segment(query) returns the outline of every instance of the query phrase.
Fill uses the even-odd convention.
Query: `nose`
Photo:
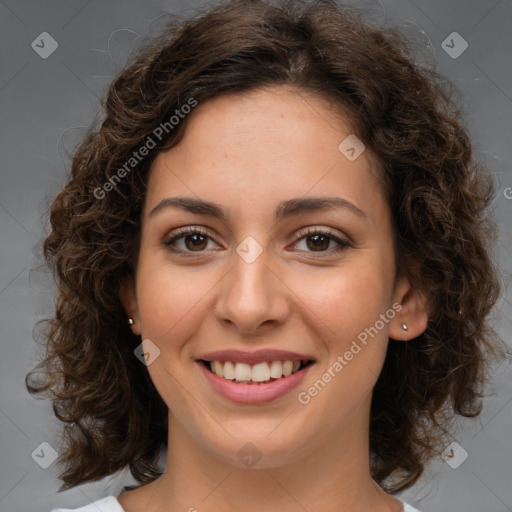
[[[267,333],[271,329],[284,324],[289,314],[290,304],[288,298],[289,290],[271,267],[267,250],[263,252],[254,262],[249,263],[235,253],[233,266],[221,282],[221,286],[214,309],[216,317],[220,323],[241,333],[255,335]]]

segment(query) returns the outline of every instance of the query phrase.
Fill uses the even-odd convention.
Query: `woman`
[[[453,415],[477,416],[486,353],[494,351],[487,319],[499,291],[487,244],[489,226],[483,214],[493,191],[488,177],[472,158],[470,141],[438,76],[414,64],[399,34],[364,22],[356,13],[331,1],[278,3],[234,0],[173,28],[146,48],[115,80],[107,94],[103,125],[89,134],[74,156],[71,179],[55,200],[51,212],[52,229],[44,250],[60,286],[55,318],[49,324],[43,378],[29,375],[29,390],[52,397],[57,417],[66,423],[60,457],[64,489],[99,479],[128,467],[140,485],[80,509],[110,511],[340,510],[383,512],[416,511],[392,495],[414,484],[439,450]],[[164,471],[157,461],[168,446]]]

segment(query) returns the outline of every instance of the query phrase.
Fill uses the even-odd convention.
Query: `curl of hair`
[[[241,93],[262,87],[281,85],[322,97],[350,119],[355,133],[376,158],[394,220],[397,271],[408,276],[429,300],[429,322],[425,333],[410,342],[390,340],[385,365],[374,389],[370,422],[371,469],[374,480],[391,494],[411,486],[423,472],[425,463],[433,456],[453,414],[471,417],[479,414],[486,355],[495,349],[487,319],[500,291],[488,244],[494,232],[484,213],[492,197],[492,182],[473,157],[470,141],[446,84],[435,72],[416,64],[402,36],[394,29],[380,27],[333,1],[271,3],[261,0],[234,0],[196,17],[174,25],[148,45],[112,83],[105,100],[103,124],[86,137],[73,157],[70,179],[55,199],[50,211],[51,231],[44,243],[45,257],[58,282],[56,314],[48,323],[44,361],[26,377],[29,391],[52,398],[55,415],[65,423],[60,461],[66,467],[61,476],[66,488],[109,475],[128,467],[139,483],[148,483],[160,474],[156,460],[167,442],[167,408],[154,387],[146,369],[132,353],[141,340],[128,327],[119,296],[120,282],[134,276],[139,245],[140,218],[150,166],[158,152],[178,144],[187,123],[186,118],[99,200],[93,191],[104,186],[147,140],[160,125],[192,98],[200,104],[219,95]]]

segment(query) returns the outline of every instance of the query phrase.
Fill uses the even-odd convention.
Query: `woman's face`
[[[420,334],[427,323],[416,296],[405,279],[395,279],[395,260],[390,211],[376,175],[375,162],[358,144],[349,125],[334,117],[323,100],[279,86],[246,94],[224,96],[201,104],[189,115],[185,136],[177,146],[159,155],[153,165],[142,220],[142,234],[135,289],[124,289],[123,299],[128,313],[135,319],[134,331],[141,334],[149,361],[148,369],[157,389],[170,409],[170,435],[181,436],[205,454],[229,461],[240,466],[256,456],[260,467],[284,464],[335,446],[339,439],[363,443],[367,436],[371,393],[383,364],[389,336],[400,340]],[[408,323],[407,333],[400,325]]]

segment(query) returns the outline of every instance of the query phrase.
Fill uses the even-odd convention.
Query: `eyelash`
[[[336,254],[348,248],[352,247],[351,243],[336,236],[332,230],[309,227],[302,230],[297,234],[298,238],[294,245],[305,238],[316,235],[326,236],[339,245],[335,248],[317,252],[323,255],[316,255],[314,251],[306,251],[311,253],[311,258],[324,258],[326,253],[329,256]],[[200,257],[204,251],[198,251],[196,256],[194,253],[195,251],[184,251],[180,249],[176,249],[173,245],[176,241],[188,235],[198,234],[215,241],[205,230],[199,227],[187,227],[181,228],[174,232],[170,238],[163,242],[163,245],[174,253],[178,253],[185,257]]]

